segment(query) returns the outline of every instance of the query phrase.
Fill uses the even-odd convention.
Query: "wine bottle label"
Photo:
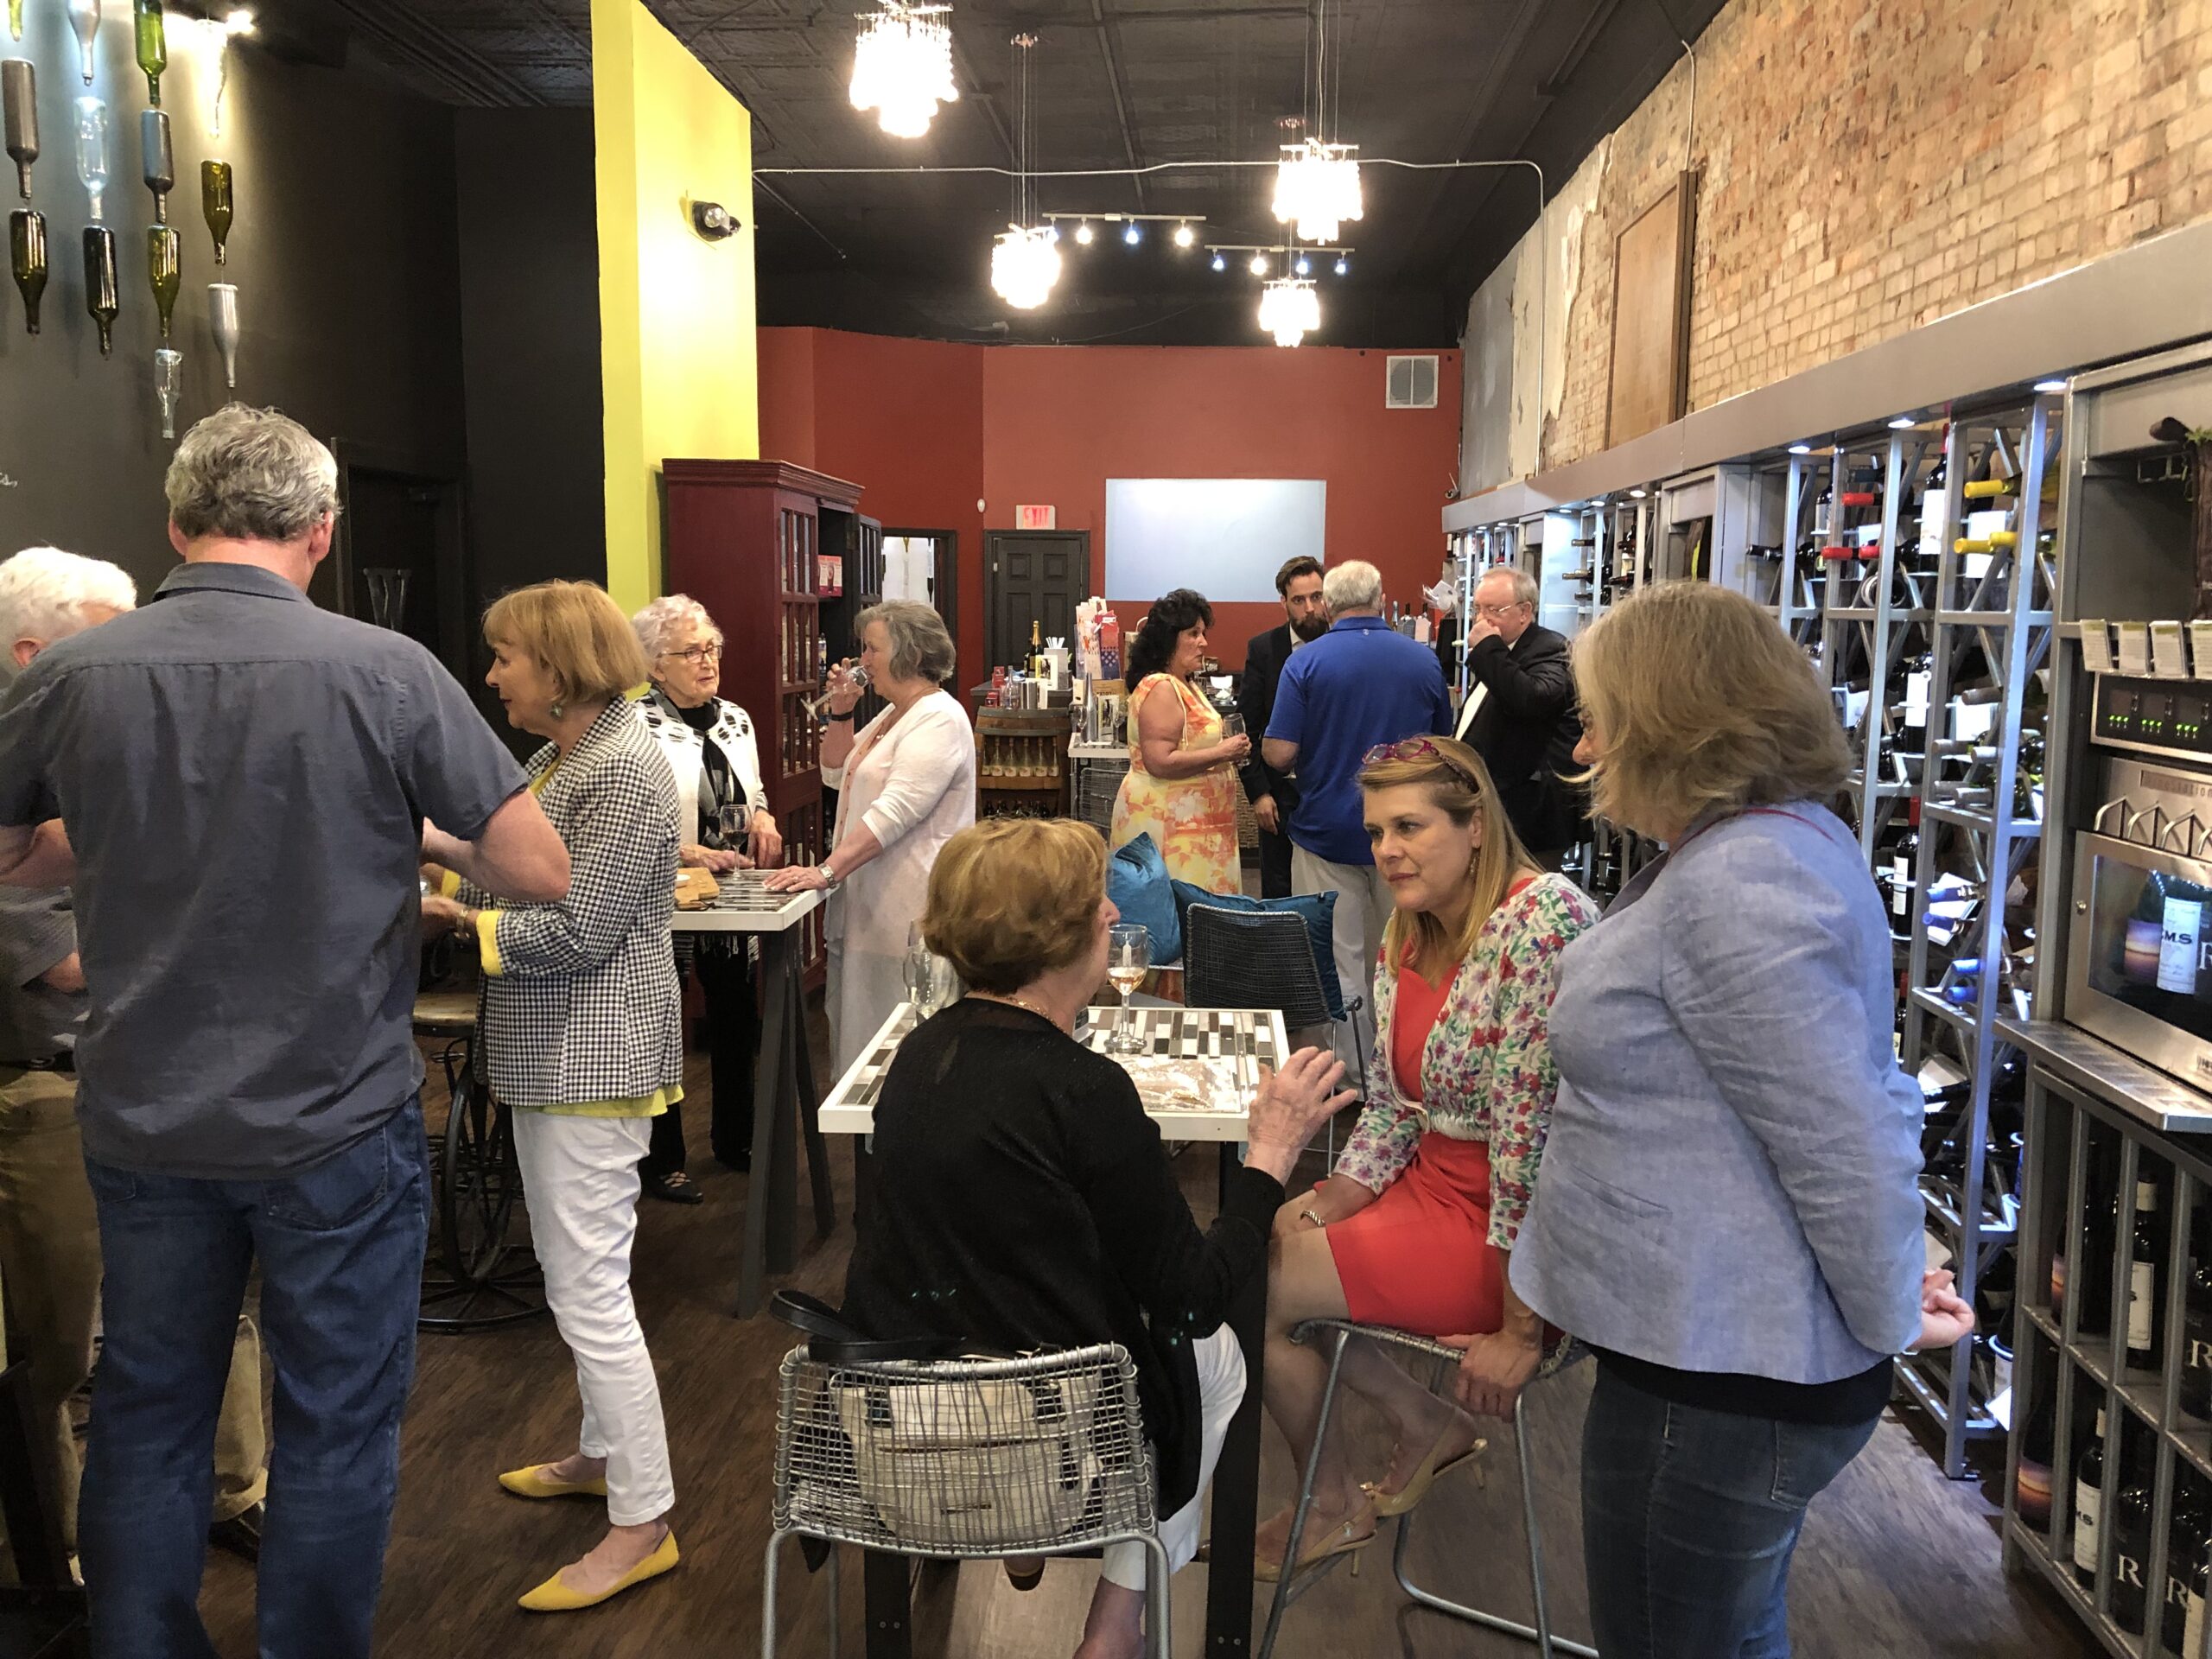
[[[1901,918],[1909,916],[1912,882],[1912,872],[1910,860],[1901,855],[1892,860],[1891,885],[1891,908],[1893,915]]]
[[[2156,1263],[2136,1262],[2131,1263],[2130,1288],[2126,1336],[2127,1346],[2132,1352],[2146,1352],[2152,1348],[2153,1338],[2153,1316],[2156,1296]]]
[[[2193,1588],[2187,1597],[2184,1632],[2180,1652],[2189,1659],[2196,1659],[2203,1653],[2204,1629],[2204,1598]]]
[[[2077,1569],[2085,1573],[2094,1574],[2097,1567],[2101,1497],[2101,1489],[2077,1479],[2075,1496],[2075,1523],[2073,1545],[2073,1561]]]
[[[2186,1336],[2186,1351],[2180,1388],[2182,1406],[2198,1417],[2212,1417],[2212,1319],[2202,1308],[2191,1308]]]
[[[1910,672],[1905,678],[1904,695],[1905,724],[1910,727],[1925,727],[1929,713],[1932,677],[1931,671],[1922,670]]]
[[[2159,959],[2156,982],[2159,989],[2186,995],[2194,995],[2196,988],[2203,906],[2202,902],[2169,895],[2164,901]]]

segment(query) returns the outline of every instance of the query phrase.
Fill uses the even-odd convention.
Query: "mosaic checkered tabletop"
[[[1198,1069],[1214,1086],[1206,1105],[1157,1105],[1147,1094],[1147,1111],[1168,1141],[1243,1142],[1251,1096],[1289,1052],[1287,1033],[1279,1011],[1198,1009],[1154,1005],[1128,1010],[1127,1020],[1145,1047],[1142,1055],[1109,1056],[1128,1065],[1143,1095],[1162,1062],[1205,1061],[1221,1064]],[[866,1135],[873,1131],[874,1106],[898,1047],[918,1024],[913,1005],[902,1002],[819,1109],[819,1126],[823,1134]],[[1110,1006],[1087,1008],[1079,1037],[1094,1052],[1103,1052],[1124,1016],[1122,1007]]]
[[[677,908],[671,924],[673,931],[759,933],[783,933],[822,906],[825,895],[818,891],[783,893],[768,891],[764,871],[741,870],[721,876],[717,899],[696,909]]]

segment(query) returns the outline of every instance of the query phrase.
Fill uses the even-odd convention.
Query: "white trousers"
[[[1247,1380],[1244,1359],[1235,1336],[1224,1325],[1192,1344],[1198,1373],[1201,1419],[1201,1459],[1198,1489],[1189,1503],[1160,1524],[1159,1533],[1172,1575],[1195,1558],[1198,1544],[1202,1509],[1230,1423],[1243,1400]],[[1146,1551],[1141,1543],[1108,1545],[1102,1552],[1102,1580],[1121,1587],[1141,1592],[1146,1586]]]
[[[525,1109],[512,1111],[510,1120],[548,1304],[575,1360],[582,1405],[581,1455],[607,1460],[609,1523],[625,1526],[651,1522],[673,1508],[674,1494],[662,1408],[653,1367],[636,1313],[628,1280],[640,1185],[637,1165],[649,1146],[651,1119],[559,1116]]]
[[[1333,956],[1342,992],[1347,1002],[1355,995],[1364,998],[1366,1028],[1373,1031],[1376,974],[1385,926],[1395,906],[1389,885],[1374,865],[1350,865],[1330,862],[1293,843],[1293,893],[1301,895],[1334,891],[1338,894],[1333,914]],[[1348,1020],[1339,1025],[1332,1035],[1332,1048],[1346,1067],[1346,1087],[1357,1086],[1362,1058],[1357,1022]]]

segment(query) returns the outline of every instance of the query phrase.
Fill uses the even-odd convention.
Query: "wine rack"
[[[976,723],[979,817],[1060,817],[1066,813],[1068,796],[1068,760],[1072,720],[1069,710],[1005,710],[986,708],[979,712]]]

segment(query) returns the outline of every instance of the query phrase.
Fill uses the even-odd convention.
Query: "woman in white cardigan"
[[[840,792],[831,854],[821,866],[779,870],[767,882],[779,891],[827,890],[828,1008],[835,1069],[842,1074],[905,996],[903,968],[910,929],[920,916],[938,852],[955,834],[976,822],[976,761],[973,728],[960,702],[940,688],[956,670],[954,645],[934,609],[916,601],[887,601],[861,613],[856,629],[871,687],[890,704],[855,736],[853,723],[861,689],[842,667],[833,672],[822,756],[823,783]]]

